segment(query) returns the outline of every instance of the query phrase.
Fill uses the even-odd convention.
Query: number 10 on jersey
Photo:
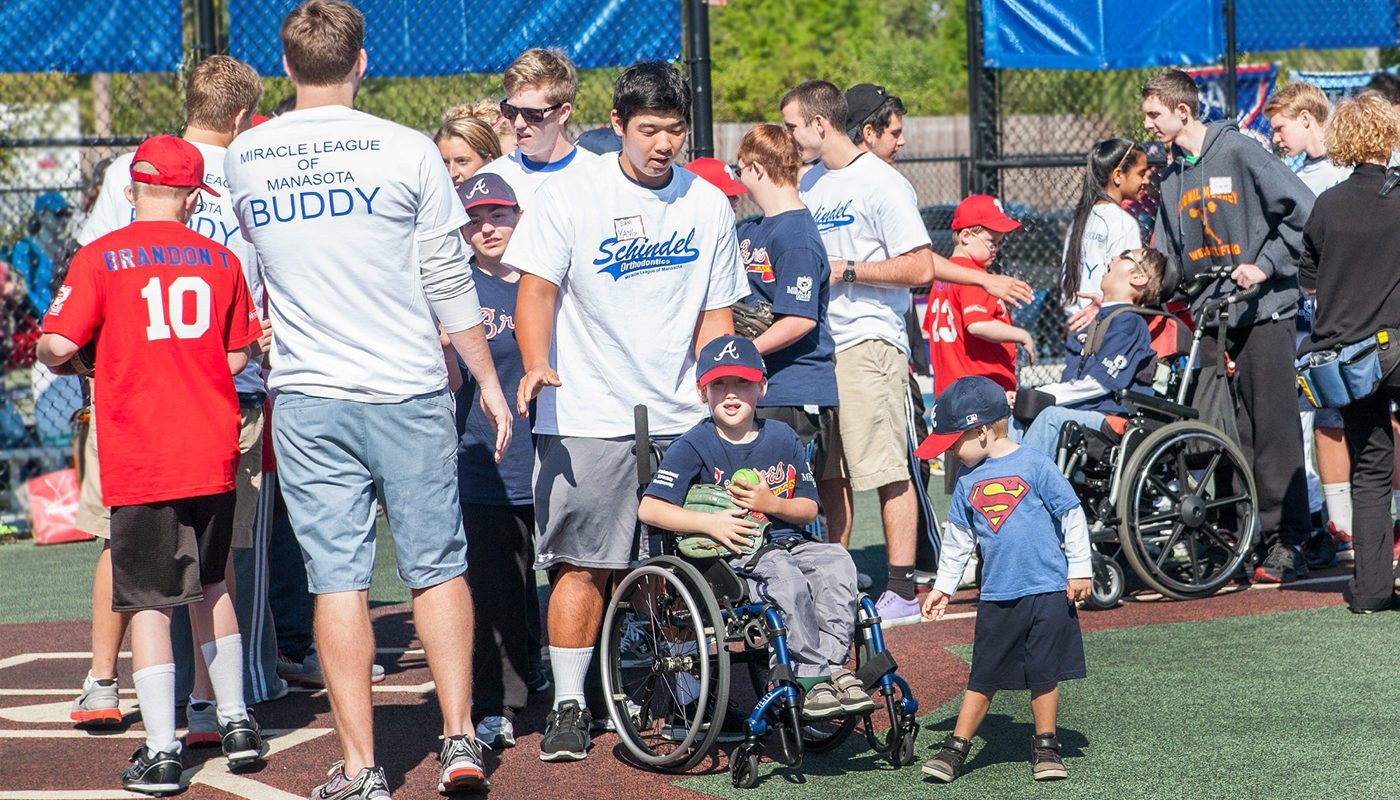
[[[192,276],[183,276],[171,281],[167,291],[163,291],[160,277],[152,277],[139,293],[147,302],[149,324],[146,330],[148,340],[161,340],[170,338],[173,334],[178,339],[193,339],[201,337],[210,327],[211,291],[206,281],[201,278]],[[186,304],[192,296],[194,305],[193,320],[189,322]]]

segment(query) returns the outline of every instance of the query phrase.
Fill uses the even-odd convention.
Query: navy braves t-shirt
[[[752,442],[740,445],[728,442],[720,436],[712,419],[707,418],[674,441],[666,452],[656,475],[645,493],[681,507],[691,485],[706,483],[727,487],[734,472],[744,468],[752,468],[763,476],[774,495],[784,498],[800,497],[818,501],[817,488],[800,439],[793,429],[781,421],[757,419],[758,433]],[[770,517],[769,537],[774,540],[804,536],[801,527]]]
[[[982,550],[982,579],[979,598],[991,601],[1010,600],[1030,595],[1067,589],[1067,561],[1062,549],[1064,535],[1059,517],[1081,504],[1070,484],[1046,455],[1022,446],[1006,456],[986,459],[971,469],[963,469],[957,480],[947,517],[949,523],[972,533]]]
[[[758,402],[761,407],[810,406],[834,407],[838,405],[834,360],[834,345],[828,321],[831,267],[817,227],[809,211],[797,209],[747,223],[738,232],[740,256],[744,263],[751,292],[751,300],[760,299],[771,303],[774,314],[799,316],[817,321],[817,327],[786,348],[767,354],[764,358],[769,378],[767,394]]]
[[[457,397],[459,500],[463,502],[487,505],[528,505],[533,502],[532,485],[533,453],[529,420],[515,414],[512,425],[512,443],[500,464],[494,462],[495,434],[480,405],[479,386],[462,364],[464,383]],[[473,260],[475,286],[482,309],[484,329],[501,388],[507,398],[514,397],[524,373],[523,364],[515,337],[515,308],[518,283],[510,282],[477,269]]]
[[[1088,337],[1088,330],[1072,333],[1067,340],[1067,358],[1061,381],[1069,381],[1085,377],[1094,378],[1111,393],[1079,402],[1066,404],[1069,408],[1097,411],[1104,414],[1117,415],[1128,413],[1126,405],[1115,396],[1117,392],[1127,389],[1150,392],[1150,386],[1137,379],[1138,374],[1156,358],[1147,324],[1141,316],[1132,312],[1121,312],[1112,319],[1104,335],[1101,345],[1091,361],[1084,361],[1082,353]],[[1099,324],[1120,304],[1115,304],[1101,309],[1095,322]]]

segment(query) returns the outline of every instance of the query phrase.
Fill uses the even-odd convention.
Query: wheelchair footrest
[[[880,680],[884,675],[897,669],[897,663],[890,651],[886,650],[875,654],[865,663],[861,665],[855,673],[867,690],[872,689],[879,684]]]

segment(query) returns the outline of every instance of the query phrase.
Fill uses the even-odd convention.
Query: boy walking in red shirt
[[[194,146],[176,137],[158,136],[144,142],[133,158],[127,196],[136,208],[135,221],[80,249],[46,316],[37,355],[47,366],[63,368],[83,349],[83,363],[93,366],[95,405],[103,434],[99,443],[103,504],[112,508],[113,611],[132,613],[133,677],[147,735],[121,779],[126,789],[151,794],[171,793],[185,788],[179,745],[175,738],[175,674],[170,636],[170,610],[186,604],[212,681],[223,748],[232,769],[260,761],[263,747],[260,731],[243,704],[242,648],[234,608],[223,582],[233,523],[240,414],[232,377],[243,369],[262,330],[239,262],[232,252],[185,226],[203,202],[201,192],[218,195],[204,183],[203,157]]]
[[[923,326],[928,337],[936,397],[961,376],[976,375],[989,377],[1008,392],[1016,389],[1016,344],[1022,345],[1033,362],[1033,339],[1028,332],[1011,324],[1011,316],[1005,304],[979,286],[955,284],[940,280],[931,285]],[[1005,215],[999,200],[987,195],[970,195],[956,207],[952,223],[956,244],[950,260],[957,265],[981,271],[994,260],[1004,234],[1020,229],[1021,224]]]

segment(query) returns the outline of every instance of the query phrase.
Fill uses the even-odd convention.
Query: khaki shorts
[[[257,508],[262,475],[263,431],[263,408],[241,408],[242,420],[239,437],[240,458],[236,476],[236,503],[233,522],[232,546],[236,548],[251,548],[253,544],[253,525]],[[110,509],[103,505],[97,449],[96,414],[94,414],[88,429],[84,446],[83,467],[78,510],[75,519],[75,526],[81,531],[106,539],[110,538]]]
[[[882,340],[867,340],[836,353],[836,375],[841,406],[837,419],[838,436],[834,437],[827,462],[842,461],[853,491],[866,491],[910,479],[907,425],[905,411],[908,376],[908,359],[896,346]]]

